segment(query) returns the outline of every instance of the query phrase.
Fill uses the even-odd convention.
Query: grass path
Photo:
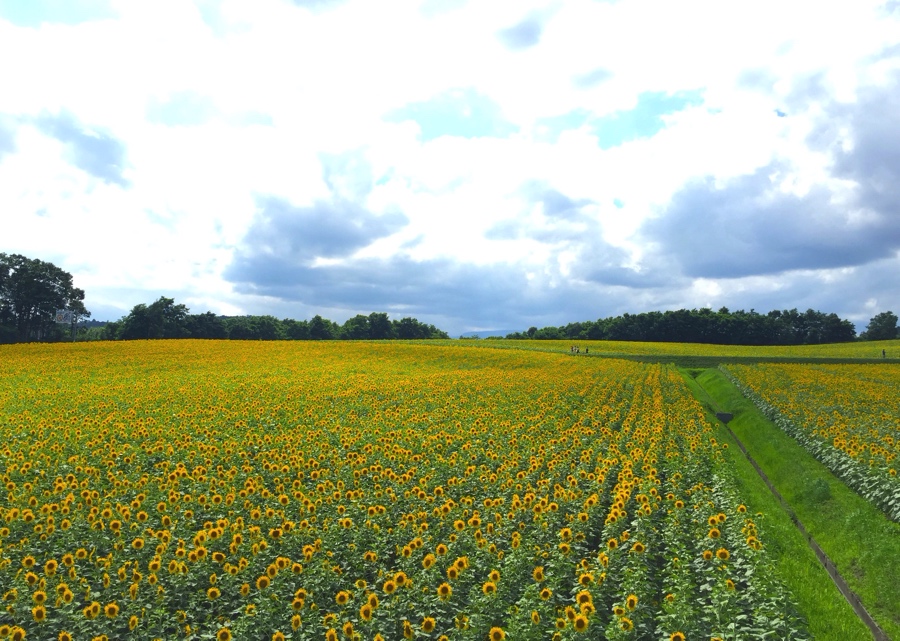
[[[796,597],[798,608],[809,624],[809,630],[813,638],[826,640],[871,641],[872,635],[841,594],[794,523],[741,452],[731,435],[724,426],[720,426],[720,438],[729,444],[728,452],[741,493],[753,512],[762,512],[764,516],[760,520],[765,531],[769,553],[775,558],[777,571]],[[743,442],[743,433],[748,430],[755,431],[765,438],[766,430],[779,430],[769,422],[768,428],[757,426],[759,420],[766,421],[748,400],[742,405],[743,396],[717,370],[680,370],[694,395],[710,412],[727,411],[735,415],[729,425]],[[757,457],[754,448],[745,443],[752,456]],[[737,396],[728,394],[729,386]],[[768,473],[763,463],[758,461],[761,467]]]
[[[686,372],[686,378],[699,399],[710,407],[709,400],[735,416],[729,425],[812,536],[819,544],[880,626],[891,639],[900,638],[900,525],[890,521],[876,508],[852,491],[789,437],[768,420],[717,369],[701,371],[694,381]],[[816,638],[872,639],[870,634],[843,599],[803,538],[737,447],[729,447],[743,492],[767,515],[765,522],[778,540],[779,569],[792,588]],[[727,429],[722,428],[723,438],[731,442]]]

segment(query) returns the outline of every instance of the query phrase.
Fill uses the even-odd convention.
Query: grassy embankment
[[[709,397],[720,410],[732,413],[735,418],[728,424],[793,510],[799,520],[834,563],[839,572],[862,601],[868,611],[890,638],[900,639],[900,528],[900,524],[891,522],[876,508],[850,489],[790,438],[769,421],[718,370],[708,369],[697,373],[696,380],[685,374],[694,393],[711,408]],[[767,515],[765,523],[779,549],[771,550],[779,557],[779,570],[791,586],[816,638],[870,639],[871,635],[842,598],[800,533],[738,449],[732,445],[729,449],[742,490],[750,501]],[[726,430],[722,428],[723,438],[732,441]]]

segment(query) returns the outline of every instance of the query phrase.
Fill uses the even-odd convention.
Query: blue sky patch
[[[591,115],[590,111],[583,109],[578,109],[559,115],[538,119],[535,123],[535,133],[538,140],[554,143],[558,140],[561,131],[578,129],[585,125],[589,120]]]
[[[115,17],[117,13],[110,8],[108,0],[0,0],[0,17],[18,26],[24,27],[35,28],[44,23],[74,25],[95,20]]]
[[[161,101],[157,99],[151,99],[147,107],[147,119],[152,122],[169,126],[196,126],[204,124],[217,115],[217,111],[214,104],[210,98],[191,91],[184,91],[171,94],[167,99]]]
[[[601,148],[605,149],[618,146],[628,141],[651,137],[663,129],[665,125],[662,116],[680,111],[690,106],[702,104],[702,92],[698,90],[670,94],[663,92],[643,92],[638,97],[638,104],[633,110],[621,111],[593,120],[590,124]]]
[[[422,140],[427,141],[444,136],[451,136],[467,138],[492,137],[505,137],[517,131],[517,127],[503,118],[501,108],[489,98],[470,89],[450,91],[423,102],[409,104],[386,115],[385,120],[392,122],[415,121],[419,126]]]

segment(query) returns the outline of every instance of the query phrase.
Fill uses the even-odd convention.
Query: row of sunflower
[[[0,638],[77,639],[469,639],[476,640],[752,638],[765,633],[804,639],[805,630],[767,557],[761,515],[751,514],[737,496],[715,432],[676,374],[663,367],[606,359],[573,359],[545,353],[379,343],[162,342],[2,347],[9,374],[0,385],[0,473],[6,500],[0,503]]]
[[[900,522],[900,459],[900,368],[886,364],[803,365],[799,364],[766,364],[749,366],[729,365],[724,372],[763,412],[853,489],[877,506],[891,519]]]

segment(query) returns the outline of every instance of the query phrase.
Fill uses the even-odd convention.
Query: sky
[[[390,0],[0,0],[0,251],[46,260],[72,273],[95,320],[118,320],[135,305],[170,296],[196,313],[263,314],[302,319],[319,314],[337,322],[372,312],[414,317],[450,332],[518,330],[655,310],[728,307],[732,310],[815,309],[853,320],[861,332],[876,313],[900,308],[900,0],[722,2],[718,0]]]

